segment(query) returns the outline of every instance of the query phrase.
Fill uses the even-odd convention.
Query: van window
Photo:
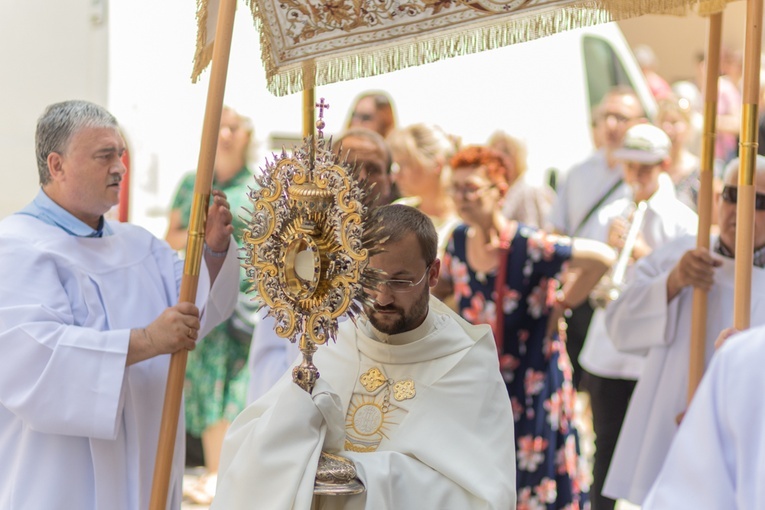
[[[589,100],[590,112],[597,105],[608,91],[618,85],[624,85],[635,88],[616,53],[608,41],[599,37],[585,36],[582,40],[585,71]]]

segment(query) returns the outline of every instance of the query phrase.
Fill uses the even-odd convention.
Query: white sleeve
[[[606,310],[606,329],[615,347],[622,352],[645,355],[651,347],[670,344],[673,335],[673,317],[678,316],[678,311],[684,290],[668,304],[666,286],[669,271],[662,262],[661,258],[652,254],[640,260],[635,268],[633,279],[617,300],[609,304]]]
[[[726,371],[724,361],[715,355],[674,438],[665,462],[643,505],[643,510],[675,510],[709,508],[721,509],[756,508],[751,506],[737,506],[735,497],[736,461],[729,456],[734,452],[737,435],[730,435],[729,418],[740,420],[744,417],[730,417],[727,413],[726,399],[743,398],[725,387]]]
[[[275,322],[274,318],[261,315],[267,313],[267,306],[257,313],[263,318],[257,323],[254,331],[248,359],[248,364],[250,375],[247,397],[248,404],[254,402],[266,393],[287,371],[299,354],[297,346],[285,338],[280,337],[274,332]]]
[[[96,300],[83,298],[83,286],[73,276],[64,284],[60,273],[68,273],[68,268],[57,265],[48,253],[4,240],[0,244],[0,324],[0,403],[34,430],[45,433],[111,439],[116,437],[130,331],[126,329],[106,331],[76,325],[73,302],[81,308],[88,308]],[[87,313],[103,313],[94,309]]]
[[[245,409],[234,421],[226,437],[222,453],[216,495],[211,510],[248,510],[253,508],[253,497],[257,497],[257,508],[280,509],[309,509],[313,496],[314,481],[320,454],[326,442],[336,443],[344,434],[344,417],[338,397],[323,379],[318,380],[312,396],[287,379],[283,380],[262,399]]]
[[[224,262],[211,286],[209,272],[203,258],[203,263],[201,264],[195,303],[200,311],[201,327],[198,338],[203,338],[216,326],[228,318],[233,314],[238,297],[240,272],[237,245],[232,237]],[[180,260],[182,277],[183,261]],[[178,285],[180,292],[180,279]]]

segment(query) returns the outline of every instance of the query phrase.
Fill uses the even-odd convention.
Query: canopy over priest
[[[388,205],[379,210],[386,241],[383,252],[373,256],[369,265],[384,272],[386,278],[371,295],[373,305],[364,305],[368,320],[341,322],[336,344],[321,346],[313,357],[321,375],[310,395],[286,376],[235,420],[224,444],[217,494],[212,509],[244,510],[256,502],[259,508],[308,509],[312,503],[318,461],[322,450],[351,459],[366,490],[362,494],[320,497],[320,509],[439,508],[498,509],[515,508],[515,470],[513,424],[510,401],[500,375],[496,350],[490,327],[470,325],[429,294],[439,275],[436,231],[428,217],[416,209],[402,205]]]
[[[32,202],[22,210],[0,221],[0,459],[0,508],[12,510],[47,508],[139,510],[148,509],[170,354],[183,349],[194,349],[195,341],[232,312],[236,299],[239,265],[231,231],[231,215],[225,196],[216,194],[209,209],[204,260],[199,277],[197,303],[178,302],[183,265],[169,246],[140,227],[105,220],[104,214],[118,202],[120,184],[126,169],[121,160],[126,147],[115,118],[100,106],[82,101],[67,101],[49,106],[38,121],[36,139],[37,160],[41,189]],[[168,508],[180,508],[184,426],[182,418],[179,422]]]

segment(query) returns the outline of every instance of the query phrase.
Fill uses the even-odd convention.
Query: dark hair
[[[375,106],[375,110],[380,119],[383,132],[378,133],[385,138],[390,131],[394,129],[396,125],[395,115],[393,109],[393,104],[391,98],[385,93],[381,91],[370,91],[361,94],[356,98],[353,104],[354,105],[350,112],[350,115],[346,124],[346,130],[350,127],[353,115],[359,102],[363,99],[370,97],[372,98]]]
[[[381,234],[383,238],[387,237],[386,243],[396,243],[412,232],[416,235],[426,265],[431,265],[437,256],[438,235],[431,219],[418,209],[401,204],[392,204],[376,208],[375,215],[379,220],[381,228]]]
[[[116,129],[118,125],[116,118],[101,106],[83,100],[71,100],[49,105],[38,120],[36,131],[36,157],[40,184],[45,186],[50,180],[50,174],[47,164],[48,155],[53,152],[64,153],[73,135],[84,128],[93,127],[112,127]]]

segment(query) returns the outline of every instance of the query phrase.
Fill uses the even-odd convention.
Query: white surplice
[[[734,336],[715,354],[672,443],[664,465],[643,506],[643,510],[690,510],[705,509],[748,510],[765,508],[765,406],[761,405],[765,376],[763,365],[765,358],[765,328],[759,327]]]
[[[693,288],[687,287],[667,305],[666,283],[669,273],[685,252],[696,247],[695,236],[686,236],[666,245],[638,263],[633,281],[620,298],[609,306],[606,313],[607,330],[618,349],[648,356],[631,399],[612,460],[603,493],[611,497],[625,499],[640,505],[658,474],[677,428],[676,417],[685,410],[687,395],[691,317]],[[734,260],[719,256],[723,261],[723,265],[715,270],[715,283],[709,293],[706,320],[706,364],[712,355],[714,341],[723,328],[733,326]],[[765,270],[752,267],[752,305],[751,320],[753,325],[765,324]]]
[[[26,215],[12,215],[0,223],[0,437],[0,508],[11,510],[45,509],[78,510],[144,510],[148,507],[170,355],[160,356],[125,367],[131,328],[143,328],[178,301],[183,264],[168,245],[145,230],[129,224],[109,223],[114,235],[97,238],[78,237]],[[201,337],[234,310],[239,274],[236,246],[232,239],[227,257],[212,289],[204,264],[199,279],[197,305],[203,313]],[[168,508],[179,508],[184,458],[184,424],[182,410],[177,432]]]
[[[679,237],[696,234],[698,218],[696,214],[676,198],[674,185],[668,175],[661,173],[659,180],[659,188],[646,202],[647,206],[640,228],[640,232],[645,243],[653,250]],[[605,323],[605,308],[598,308],[594,312],[579,359],[581,366],[591,373],[603,378],[636,380],[642,371],[645,360],[644,356],[618,351],[609,337]],[[631,198],[619,198],[598,211],[596,215],[597,221],[588,223],[588,227],[582,230],[581,236],[607,243],[610,223],[617,217],[624,217],[626,212],[634,209],[634,203]],[[628,285],[632,278],[633,266],[627,270],[625,281]]]
[[[300,354],[297,343],[292,343],[276,334],[274,329],[276,325],[275,318],[265,315],[268,310],[268,306],[263,306],[258,313],[258,322],[253,334],[248,357],[248,369],[250,374],[247,395],[247,404],[249,405],[264,395],[291,367],[296,357]]]
[[[377,341],[356,328],[350,320],[340,324],[337,345],[320,346],[314,358],[321,375],[311,396],[285,376],[263,397],[250,406],[234,421],[224,444],[217,492],[212,509],[233,510],[257,508],[304,509],[310,508],[318,459],[322,448],[352,459],[367,490],[361,495],[321,497],[321,509],[506,509],[515,507],[515,470],[513,422],[509,398],[500,375],[494,339],[488,326],[471,326],[435,298],[431,298],[428,319],[413,331],[387,338],[377,332]],[[381,383],[373,384],[375,374],[382,375]]]

